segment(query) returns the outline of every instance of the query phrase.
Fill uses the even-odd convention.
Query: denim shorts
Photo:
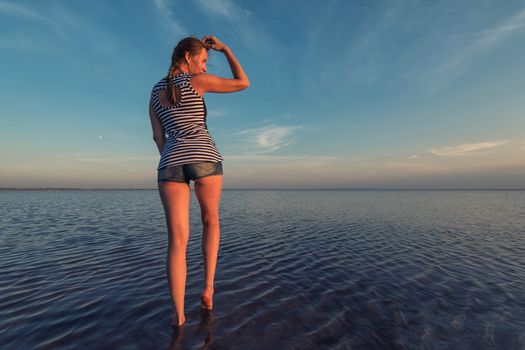
[[[194,180],[208,176],[215,175],[223,175],[222,162],[200,162],[196,163],[180,165],[163,168],[158,170],[158,182],[182,182],[189,183],[190,180]]]

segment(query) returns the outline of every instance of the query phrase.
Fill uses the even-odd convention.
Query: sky
[[[228,45],[244,67],[252,86],[235,94],[206,94],[208,128],[224,159],[224,188],[495,188],[525,189],[525,2],[477,0],[331,1],[150,0],[82,1],[74,0],[0,1],[0,188],[156,188],[156,168],[160,157],[152,136],[147,107],[152,86],[167,73],[173,48],[182,37],[214,35]],[[210,51],[207,73],[232,77],[223,53]]]

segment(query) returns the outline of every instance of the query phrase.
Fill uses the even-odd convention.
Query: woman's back
[[[179,93],[175,104],[170,104],[166,97],[167,78],[164,78],[154,86],[151,95],[151,104],[164,129],[166,136],[166,142],[162,151],[158,169],[171,166],[201,162],[222,162],[222,157],[218,151],[207,129],[206,118],[207,112],[204,100],[193,88],[190,80],[192,75],[188,72],[171,77],[173,84]]]

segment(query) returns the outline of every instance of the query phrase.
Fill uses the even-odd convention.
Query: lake
[[[171,307],[165,271],[167,235],[163,210],[156,190],[67,190],[63,191],[0,191],[0,342],[2,349],[409,349],[525,349],[525,191],[399,190],[224,190],[221,203],[221,243],[217,270],[213,313],[200,312],[199,296],[203,282],[203,267],[200,243],[202,229],[197,202],[192,194],[186,301],[186,324],[180,331],[170,326]]]

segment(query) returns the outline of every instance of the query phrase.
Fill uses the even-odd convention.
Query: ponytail
[[[204,47],[208,51],[208,47],[200,40],[194,37],[188,37],[181,40],[174,49],[172,54],[170,67],[168,71],[167,78],[167,96],[169,100],[172,104],[176,104],[180,97],[179,94],[180,94],[173,83],[173,78],[182,63],[184,62],[185,54],[188,53],[192,56],[198,55]]]
[[[179,65],[174,65],[172,64],[169,69],[168,71],[167,78],[167,97],[171,104],[176,104],[176,103],[178,99],[178,94],[176,89],[173,83],[172,79],[175,75],[175,71],[177,70],[178,66]]]

